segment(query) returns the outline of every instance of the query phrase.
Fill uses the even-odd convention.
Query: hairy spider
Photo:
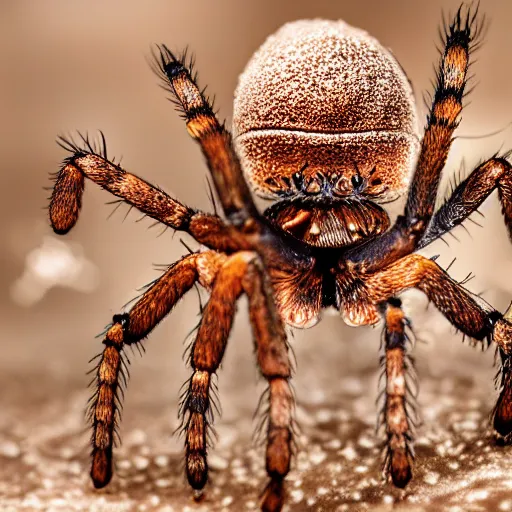
[[[66,234],[78,220],[85,176],[163,225],[188,233],[205,248],[174,263],[148,287],[129,312],[115,315],[105,335],[97,369],[96,392],[91,400],[92,446],[91,478],[97,488],[107,485],[112,477],[112,451],[124,373],[123,347],[140,343],[196,282],[211,291],[189,356],[193,372],[182,405],[187,479],[194,490],[202,490],[208,479],[207,436],[212,404],[210,397],[212,377],[222,360],[240,295],[247,295],[258,368],[268,383],[268,415],[266,465],[269,481],[262,496],[262,510],[280,510],[284,501],[284,483],[293,453],[293,395],[290,388],[291,366],[284,325],[301,328],[314,326],[322,308],[335,307],[348,325],[359,326],[384,321],[385,404],[382,417],[387,435],[385,469],[395,485],[404,488],[413,474],[413,421],[408,415],[406,332],[407,321],[397,295],[409,288],[420,288],[457,329],[482,344],[494,342],[501,357],[501,391],[493,416],[495,434],[508,440],[512,431],[512,322],[454,280],[433,260],[415,253],[465,220],[497,188],[507,229],[512,239],[512,175],[508,155],[496,155],[478,165],[438,210],[434,211],[440,178],[461,113],[471,52],[480,46],[483,18],[463,5],[444,29],[443,45],[432,102],[422,138],[417,135],[415,105],[408,79],[394,57],[368,34],[339,21],[300,21],[285,25],[258,50],[240,77],[234,104],[235,149],[229,130],[217,120],[211,104],[199,88],[186,57],[178,58],[163,44],[154,53],[154,66],[185,120],[188,132],[199,143],[208,165],[225,218],[193,210],[108,159],[104,138],[98,150],[83,136],[83,145],[61,138],[59,143],[70,152],[57,176],[50,204],[50,220],[55,233]],[[388,214],[380,205],[407,193],[405,209],[392,226]],[[277,200],[262,215],[258,212],[241,169],[259,194]]]

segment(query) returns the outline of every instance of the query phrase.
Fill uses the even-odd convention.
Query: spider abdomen
[[[406,186],[418,144],[415,107],[411,88],[403,70],[391,54],[366,32],[352,27],[341,21],[305,20],[287,24],[267,40],[255,54],[240,77],[234,104],[234,126],[237,148],[245,171],[257,191],[267,196],[284,197],[294,193],[292,175],[307,165],[303,175],[310,178],[320,172],[325,176],[338,175],[339,194],[351,194],[350,177],[358,172],[367,182],[367,195],[374,196],[400,191]]]

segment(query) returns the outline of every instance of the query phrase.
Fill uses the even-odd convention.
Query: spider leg
[[[73,227],[78,219],[84,187],[84,178],[86,177],[148,216],[174,229],[187,232],[199,242],[211,248],[223,251],[230,251],[248,248],[248,243],[243,235],[232,227],[227,225],[217,216],[198,212],[174,199],[161,190],[135,175],[125,171],[120,165],[106,159],[105,151],[101,154],[95,151],[86,138],[86,148],[82,149],[71,141],[61,139],[62,145],[72,153],[65,161],[57,176],[50,203],[49,214],[52,227],[57,234],[65,234]]]
[[[459,123],[463,99],[468,78],[467,74],[470,58],[470,52],[479,45],[484,19],[478,16],[478,7],[473,12],[469,6],[464,13],[461,6],[443,37],[444,49],[437,74],[437,82],[416,166],[410,187],[404,213],[398,217],[394,226],[387,232],[364,245],[347,252],[346,258],[359,266],[365,271],[377,270],[414,251],[417,247],[433,215],[440,179],[453,138],[453,134]]]
[[[177,302],[194,284],[198,280],[211,281],[221,255],[210,251],[188,255],[173,265],[149,287],[128,313],[114,315],[112,323],[105,335],[103,353],[96,368],[96,391],[90,402],[90,416],[93,427],[92,444],[92,458],[91,477],[95,487],[100,488],[108,484],[112,476],[112,451],[116,424],[119,418],[120,399],[119,394],[122,390],[122,384],[126,383],[125,367],[126,363],[123,358],[123,346],[138,343],[149,334],[154,327],[166,316]]]
[[[266,471],[270,478],[262,497],[262,511],[280,511],[285,500],[284,479],[289,471],[293,449],[292,428],[294,404],[294,398],[289,382],[292,373],[284,327],[275,307],[272,289],[263,267],[254,262],[249,269],[244,282],[244,289],[249,299],[249,312],[253,333],[258,364],[261,373],[268,382],[268,392],[269,400],[266,460]]]
[[[470,216],[496,188],[498,191],[509,236],[512,242],[512,165],[504,158],[494,157],[481,164],[463,181],[458,185],[449,198],[434,215],[430,224],[419,244],[419,248],[424,247],[461,223]]]
[[[177,106],[181,110],[186,121],[188,133],[200,144],[214,182],[215,188],[225,213],[230,222],[240,227],[252,218],[258,218],[259,215],[242,172],[238,158],[235,153],[232,143],[231,135],[224,125],[220,124],[215,114],[211,103],[197,86],[195,77],[191,74],[191,65],[187,66],[184,57],[178,60],[165,45],[160,45],[158,54],[154,55],[154,68],[166,87],[174,96]]]
[[[399,299],[393,298],[387,301],[385,308],[385,326],[384,337],[385,343],[384,372],[386,380],[385,399],[383,414],[385,422],[387,438],[384,468],[385,472],[390,475],[393,482],[397,487],[404,488],[412,477],[412,468],[414,456],[412,444],[413,434],[411,420],[408,413],[408,403],[407,374],[408,366],[412,363],[406,352],[406,345],[407,339],[405,331],[406,319]]]
[[[460,331],[474,339],[494,341],[498,347],[501,361],[499,384],[501,389],[499,398],[493,412],[493,425],[497,436],[509,442],[512,429],[512,306],[504,316],[495,310],[479,297],[471,294],[453,279],[433,261],[422,256],[415,254],[404,258],[385,269],[363,278],[368,299],[375,304],[380,303],[408,288],[415,287],[422,290],[451,323]]]
[[[197,335],[193,345],[190,360],[193,373],[190,380],[188,392],[183,403],[181,412],[184,418],[186,472],[189,484],[196,490],[201,490],[205,486],[208,476],[207,453],[207,439],[208,419],[211,409],[209,394],[212,375],[217,371],[224,353],[236,310],[237,300],[243,292],[242,281],[250,263],[255,257],[255,253],[245,251],[237,253],[229,257],[219,270],[215,278],[209,299],[205,307]]]
[[[364,283],[362,295],[366,294],[367,302],[365,307],[371,312],[372,304],[378,304],[386,301],[388,297],[393,296],[409,288],[415,287],[424,292],[427,296],[453,325],[464,334],[476,340],[495,341],[502,359],[501,372],[501,393],[494,411],[494,427],[497,434],[507,439],[512,431],[512,378],[511,367],[512,347],[512,319],[511,308],[504,316],[495,310],[478,296],[473,295],[453,279],[433,261],[417,254],[414,254],[403,258],[385,269],[366,276],[360,276]],[[348,302],[342,306],[349,310],[355,306]]]
[[[379,304],[409,288],[417,288],[425,293],[428,297],[450,322],[453,326],[466,335],[476,340],[487,340],[489,344],[493,340],[507,355],[512,353],[512,324],[481,298],[472,294],[452,278],[432,260],[417,254],[413,254],[405,257],[384,269],[374,273],[360,276],[365,285],[362,294],[367,294],[367,298],[371,304]],[[343,307],[351,308],[351,299],[347,298]]]

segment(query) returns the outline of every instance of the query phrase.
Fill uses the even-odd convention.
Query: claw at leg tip
[[[266,487],[263,493],[261,501],[261,508],[262,512],[281,512],[283,505],[285,496],[284,485],[282,480],[271,480]]]
[[[199,502],[203,500],[205,496],[204,490],[203,489],[199,490],[194,489],[193,492],[193,498],[195,502]]]

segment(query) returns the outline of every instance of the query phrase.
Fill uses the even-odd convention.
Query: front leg
[[[499,351],[500,361],[500,368],[496,383],[500,389],[500,395],[493,411],[492,419],[493,423],[494,431],[497,440],[509,443],[512,439],[511,432],[512,434],[512,356],[508,355],[502,350]],[[505,315],[505,319],[512,320],[512,303]]]
[[[229,221],[240,227],[254,219],[259,217],[257,209],[252,199],[251,193],[244,178],[238,158],[233,147],[231,135],[224,125],[219,122],[213,110],[212,104],[198,87],[191,71],[191,65],[187,66],[184,57],[178,58],[164,45],[158,47],[160,53],[154,56],[155,70],[164,82],[164,86],[172,93],[181,112],[186,120],[188,133],[199,143],[207,162],[218,195],[224,211]]]
[[[360,275],[359,279],[364,283],[362,293],[367,295],[368,300],[374,304],[379,304],[409,288],[417,288],[424,292],[427,296],[444,315],[459,331],[472,338],[481,341],[487,339],[489,343],[494,340],[497,344],[507,355],[512,354],[512,324],[481,298],[472,294],[452,278],[432,260],[417,254],[413,254],[402,259],[382,270],[368,275]],[[346,306],[350,308],[350,302]]]
[[[420,241],[418,248],[423,248],[461,223],[477,210],[482,203],[494,190],[498,190],[504,218],[511,242],[512,240],[512,166],[504,157],[494,157],[481,164],[464,180],[457,186],[450,197],[435,214],[427,230]]]
[[[293,447],[293,418],[295,402],[290,383],[292,367],[288,352],[288,345],[284,325],[275,306],[274,294],[271,283],[261,262],[255,261],[248,270],[243,283],[249,302],[249,312],[259,370],[268,383],[268,414],[266,464],[266,470],[270,479],[262,495],[261,507],[264,512],[277,512],[282,509],[285,499],[285,478],[290,469]]]
[[[84,137],[84,147],[79,146],[70,140],[61,139],[61,145],[71,153],[56,176],[56,182],[52,193],[49,210],[51,224],[56,234],[66,234],[77,222],[81,206],[85,177],[89,179],[148,216],[174,229],[187,232],[199,242],[213,249],[230,252],[232,251],[248,249],[250,245],[244,236],[231,226],[227,225],[217,216],[198,212],[174,199],[160,189],[150,184],[141,178],[124,170],[121,166],[107,159],[106,148],[103,139],[103,147],[100,152],[92,146],[88,139]]]
[[[391,230],[363,245],[348,251],[345,257],[365,272],[372,272],[378,270],[411,253],[416,249],[433,215],[440,179],[460,116],[467,79],[467,72],[470,60],[470,52],[478,44],[483,22],[477,15],[478,9],[464,13],[461,6],[443,38],[445,47],[437,74],[437,83],[425,130],[404,213],[398,217],[395,224]]]
[[[185,461],[187,480],[194,490],[200,493],[206,484],[208,479],[207,447],[208,429],[213,418],[211,406],[210,395],[212,377],[216,372],[222,360],[234,319],[238,299],[243,291],[243,279],[252,260],[256,257],[255,253],[247,252],[240,252],[231,256],[225,261],[216,274],[212,286],[210,297],[204,309],[196,338],[193,344],[190,357],[190,362],[193,372],[180,412],[183,417],[185,440]]]
[[[85,176],[89,179],[147,215],[175,229],[182,229],[189,224],[191,219],[195,212],[142,179],[125,171],[117,164],[107,159],[106,143],[102,136],[102,149],[97,149],[92,145],[87,137],[83,137],[83,147],[78,145],[72,140],[61,137],[58,143],[71,154],[65,159],[61,170],[57,173],[50,201],[49,212],[52,227],[57,234],[66,234],[77,222],[81,207]]]

